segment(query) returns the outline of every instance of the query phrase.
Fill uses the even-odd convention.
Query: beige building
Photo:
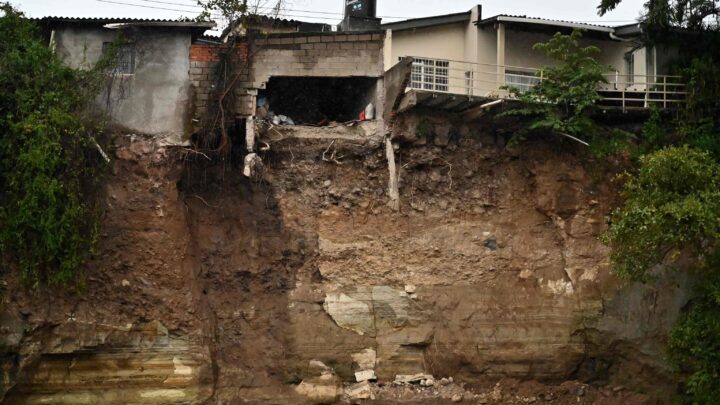
[[[584,29],[583,44],[598,46],[602,51],[597,57],[600,62],[611,67],[606,76],[608,83],[602,86],[602,90],[607,92],[606,97],[615,98],[620,102],[626,98],[667,98],[669,95],[655,94],[678,90],[672,82],[676,82],[674,77],[666,77],[668,63],[672,56],[671,52],[643,48],[639,41],[641,29],[638,24],[616,27],[506,15],[483,18],[482,7],[478,5],[466,12],[394,22],[382,25],[386,32],[384,62],[387,70],[404,57],[415,58],[410,88],[419,90],[488,97],[504,95],[503,85],[526,89],[540,81],[542,76],[541,68],[554,63],[539,52],[532,49],[534,44],[548,41],[556,32],[569,33],[576,29]]]

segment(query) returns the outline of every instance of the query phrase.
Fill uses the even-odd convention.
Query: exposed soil
[[[570,145],[541,139],[510,150],[492,128],[455,123],[444,116],[429,121],[432,137],[409,136],[399,144],[401,206],[398,213],[387,206],[388,170],[382,143],[357,128],[349,128],[345,137],[328,138],[333,131],[282,128],[262,156],[264,169],[254,182],[242,176],[241,155],[214,162],[181,148],[166,148],[142,137],[119,136],[113,174],[109,183],[99,253],[88,268],[87,288],[76,292],[42,292],[43,300],[9,278],[0,322],[6,355],[3,359],[0,397],[7,403],[302,403],[297,386],[315,377],[308,363],[321,360],[343,384],[354,382],[358,365],[352,355],[370,350],[377,354],[371,365],[382,383],[373,387],[377,403],[451,403],[454,397],[465,403],[608,403],[645,403],[675,389],[660,356],[665,335],[685,301],[684,280],[668,280],[653,286],[620,287],[609,273],[608,249],[599,242],[607,213],[615,205],[616,185],[611,180],[618,164],[599,161]],[[455,383],[424,388],[392,385],[395,375],[416,373],[453,376]]]

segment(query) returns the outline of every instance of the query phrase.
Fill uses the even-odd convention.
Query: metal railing
[[[512,86],[522,92],[528,90],[545,79],[543,69],[505,65],[494,65],[451,60],[442,60],[420,57],[413,57],[414,60],[408,90],[416,90],[492,98],[512,98],[512,93],[505,89]],[[604,75],[608,82],[600,84],[598,90],[603,98],[600,103],[604,106],[626,109],[633,108],[648,108],[653,107],[666,108],[685,102],[687,93],[680,76],[656,75],[623,75],[618,72],[612,72]]]

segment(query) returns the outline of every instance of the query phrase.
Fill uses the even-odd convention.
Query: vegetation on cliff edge
[[[96,195],[106,163],[100,156],[96,142],[98,128],[88,125],[87,108],[101,88],[110,56],[94,69],[86,71],[73,69],[63,64],[42,39],[37,26],[8,4],[0,6],[3,15],[0,19],[0,98],[0,254],[3,263],[0,273],[18,272],[27,283],[36,287],[43,284],[64,285],[81,280],[80,269],[91,254],[97,237],[100,208]]]

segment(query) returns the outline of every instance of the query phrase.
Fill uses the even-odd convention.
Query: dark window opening
[[[135,74],[135,44],[131,43],[127,43],[116,45],[110,42],[104,42],[102,50],[103,54],[107,54],[113,46],[117,46],[117,53],[115,66],[113,67],[112,72],[116,74]]]
[[[373,104],[373,116],[377,108],[375,104],[376,85],[377,79],[366,77],[331,78],[325,77],[272,77],[268,83],[265,90],[258,95],[258,118],[262,118],[282,115],[289,118],[295,125],[326,125],[331,122],[346,122],[360,119],[361,115],[369,104]]]

